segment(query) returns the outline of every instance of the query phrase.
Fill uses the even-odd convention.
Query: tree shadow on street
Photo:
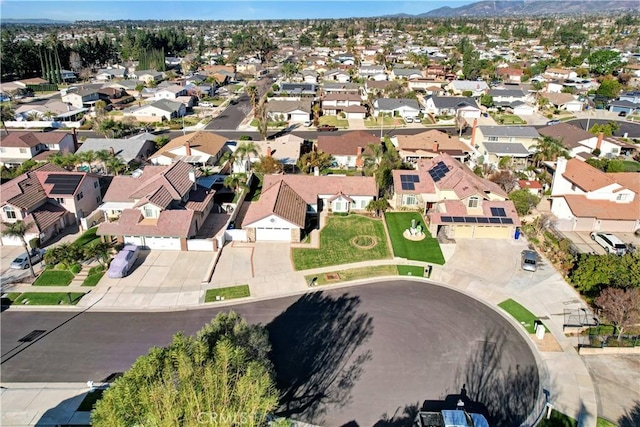
[[[370,351],[358,352],[360,347],[369,339],[373,332],[372,318],[368,314],[359,312],[360,297],[347,295],[333,296],[319,291],[303,296],[267,325],[272,346],[271,358],[275,368],[277,385],[281,393],[279,415],[318,424],[322,423],[324,414],[345,406],[350,402],[352,388],[363,372],[363,365],[372,358]]]
[[[469,412],[478,412],[484,414],[491,426],[502,427],[509,427],[521,425],[527,418],[538,400],[540,380],[536,364],[508,364],[503,358],[506,344],[505,335],[495,331],[485,335],[482,340],[478,341],[475,350],[469,356],[465,364],[459,367],[456,377],[456,387],[463,383],[465,409]],[[466,405],[480,405],[474,408]]]
[[[635,427],[640,426],[640,401],[636,401],[634,406],[623,415],[618,421],[619,427]]]

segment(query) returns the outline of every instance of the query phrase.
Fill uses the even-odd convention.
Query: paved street
[[[424,400],[440,400],[449,394],[457,394],[465,383],[468,396],[496,396],[485,402],[491,411],[511,412],[509,421],[521,418],[538,384],[536,363],[527,340],[498,313],[482,303],[447,288],[422,283],[395,280],[356,288],[339,289],[242,305],[233,307],[251,322],[260,322],[268,326],[274,344],[275,362],[281,384],[295,396],[306,395],[307,390],[286,388],[298,378],[307,377],[327,396],[319,402],[309,401],[308,409],[301,414],[291,413],[292,417],[327,425],[341,425],[350,421],[366,426]],[[155,345],[166,345],[176,330],[192,334],[222,309],[204,309],[169,313],[112,313],[31,312],[9,311],[2,314],[2,363],[0,371],[4,382],[100,381],[112,374],[126,370],[136,358]],[[352,383],[338,381],[339,375],[351,368],[359,373]],[[19,343],[20,339],[34,330],[47,331],[30,343]],[[516,388],[526,383],[531,390],[519,390],[520,399],[512,399]],[[501,419],[499,424],[508,426],[507,419]],[[477,365],[485,367],[481,373]]]

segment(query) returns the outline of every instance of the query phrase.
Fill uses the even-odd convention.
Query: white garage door
[[[127,244],[131,244],[139,246],[143,246],[142,238],[138,236],[124,236],[124,243]]]
[[[181,250],[180,242],[179,238],[167,237],[145,237],[144,242],[146,247],[150,249],[163,250]]]
[[[256,228],[256,241],[291,241],[291,233],[290,229],[286,228]]]

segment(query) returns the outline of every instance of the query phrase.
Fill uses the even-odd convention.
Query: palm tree
[[[254,112],[254,117],[256,118],[258,126],[258,130],[263,140],[267,140],[268,126],[268,120],[266,103],[263,100],[256,108]]]
[[[100,150],[96,152],[95,153],[95,159],[101,162],[102,168],[105,172],[107,171],[107,167],[106,165],[109,159],[113,157],[109,151],[107,150]]]
[[[60,152],[56,152],[48,157],[49,162],[53,164],[64,168],[70,171],[75,166],[77,159],[75,154],[71,153],[64,154]]]
[[[111,156],[106,163],[107,170],[111,172],[116,175],[119,175],[119,173],[126,169],[127,166],[119,157]]]
[[[257,104],[258,98],[258,93],[259,95],[258,88],[254,85],[250,85],[246,87],[246,92],[249,97],[252,108],[255,109]]]
[[[11,237],[16,238],[20,240],[27,254],[28,263],[29,267],[32,277],[35,277],[35,273],[31,261],[31,257],[27,242],[26,242],[25,238],[26,232],[33,226],[33,222],[28,224],[21,220],[17,220],[15,223],[1,222],[5,229],[2,233],[3,236]]]
[[[246,188],[247,180],[246,176],[239,174],[231,174],[225,178],[223,185],[230,189],[234,189],[235,192],[237,192],[242,188]]]
[[[256,157],[259,155],[259,151],[255,143],[251,141],[242,141],[237,147],[235,151],[235,160],[244,165],[245,159],[249,159],[251,156]]]
[[[389,205],[388,201],[384,198],[379,198],[376,200],[371,200],[368,204],[365,209],[369,212],[374,213],[374,216],[378,217],[389,209]]]
[[[363,156],[364,164],[364,169],[367,175],[374,175],[376,171],[379,167],[381,163],[384,156],[384,150],[382,144],[369,144]]]
[[[319,124],[320,109],[321,107],[319,103],[315,103],[312,107],[313,117],[313,125],[317,127]]]
[[[76,156],[77,161],[82,165],[87,164],[90,169],[92,163],[94,162],[96,158],[96,154],[91,150],[87,151],[85,151],[77,153]]]
[[[535,162],[536,166],[539,166],[542,162],[549,161],[555,161],[559,157],[563,156],[568,158],[569,156],[568,152],[564,148],[559,141],[551,137],[545,136],[535,147],[536,151],[533,156],[532,160]]]
[[[15,112],[12,107],[11,104],[3,104],[0,108],[0,121],[1,119],[2,126],[7,133],[9,132],[8,131],[6,127],[5,121],[11,121],[15,120]]]

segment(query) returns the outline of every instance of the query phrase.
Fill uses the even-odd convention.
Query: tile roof
[[[268,112],[287,113],[298,110],[308,113],[311,113],[311,100],[299,100],[295,101],[281,100],[272,100],[267,103],[267,108]]]
[[[8,182],[5,183],[0,186],[0,204],[8,203],[20,208],[29,209],[47,199],[47,194],[36,174],[37,171],[44,172],[66,173],[67,171],[57,166],[48,163],[36,169],[21,175]]]
[[[470,152],[471,150],[467,145],[460,141],[458,137],[441,131],[432,129],[413,135],[396,135],[399,149],[409,151],[423,150],[436,152],[443,151],[457,150],[463,152]],[[438,151],[434,151],[434,144],[438,144]]]
[[[58,132],[39,132],[17,131],[11,131],[0,139],[0,146],[5,147],[33,147],[42,144],[58,144],[69,134]]]
[[[157,220],[152,220],[144,219],[140,210],[134,209],[125,209],[122,213],[117,222],[107,222],[100,224],[96,234],[101,235],[121,235],[144,236],[175,237],[189,237],[194,211],[185,209],[181,210],[167,210],[163,211]]]
[[[33,211],[30,215],[40,231],[43,231],[55,224],[62,217],[69,212],[64,208],[62,206],[47,202]]]
[[[264,175],[263,188],[267,188],[281,180],[285,182],[298,194],[304,199],[307,204],[316,204],[318,200],[318,195],[334,195],[340,192],[352,196],[372,196],[377,197],[378,191],[374,177],[338,176],[289,175]]]
[[[188,197],[188,200],[185,204],[185,208],[198,212],[204,212],[206,208],[211,202],[215,194],[215,191],[209,191],[201,187],[197,187],[195,190],[191,190]]]
[[[198,132],[187,134],[173,139],[150,157],[151,158],[156,158],[162,156],[168,156],[171,151],[183,147],[188,143],[192,149],[214,156],[218,154],[227,141],[227,138],[211,132],[198,131]]]
[[[640,175],[636,172],[619,172],[617,173],[607,173],[607,175],[617,183],[626,188],[636,193],[637,194],[636,198],[640,198]]]
[[[515,137],[530,138],[539,138],[540,136],[538,132],[535,127],[529,126],[486,126],[482,125],[477,128],[482,132],[483,136]]]
[[[481,203],[482,215],[473,214],[469,214],[466,204],[461,200],[445,200],[440,203],[444,208],[444,212],[440,212],[432,211],[428,214],[430,221],[438,224],[445,223],[440,219],[444,216],[465,216],[490,218],[496,216],[491,212],[491,208],[502,208],[506,212],[504,218],[510,218],[513,224],[491,223],[481,223],[482,226],[520,226],[521,222],[514,205],[512,201],[508,200],[500,201],[495,201],[483,200]],[[470,225],[463,223],[459,223],[459,225]]]
[[[558,140],[562,142],[563,146],[570,149],[579,147],[585,145],[580,142],[596,137],[592,134],[568,123],[562,123],[554,125],[546,126],[538,129],[539,134],[543,136],[547,136]]]
[[[276,182],[261,193],[259,201],[251,204],[247,212],[243,221],[244,226],[252,224],[273,214],[285,220],[302,228],[305,226],[307,206],[307,202],[298,194],[284,181],[282,180]]]
[[[617,184],[615,180],[607,174],[592,166],[583,161],[574,158],[567,161],[566,168],[562,176],[586,192],[594,191],[610,185]]]
[[[333,155],[357,155],[357,151],[358,147],[365,149],[371,144],[380,145],[380,138],[362,130],[358,130],[336,136],[330,135],[319,135],[317,145],[318,149]]]
[[[589,199],[585,196],[579,195],[565,195],[559,196],[564,198],[573,214],[577,217],[586,217],[599,219],[616,220],[640,220],[640,197],[635,197],[633,201],[629,203],[619,203],[606,200],[599,200]]]

